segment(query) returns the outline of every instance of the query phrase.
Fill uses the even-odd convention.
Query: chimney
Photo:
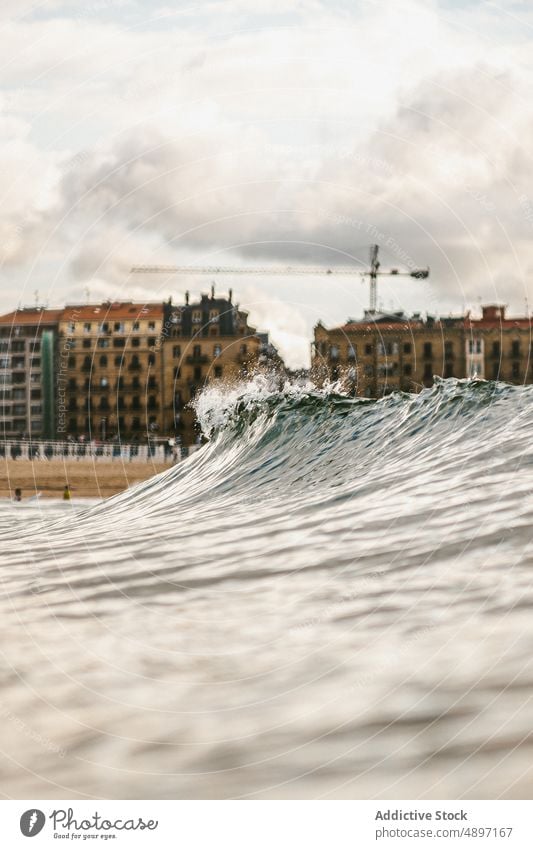
[[[506,308],[505,305],[483,305],[482,308],[482,314],[483,320],[489,321],[493,321],[497,322],[505,319],[505,312]]]
[[[185,294],[185,301],[186,305],[189,305],[189,300],[190,294],[189,296],[189,291],[186,291]]]
[[[211,299],[214,300],[215,294],[215,284],[213,283],[211,287]]]
[[[228,297],[229,303],[232,303],[233,290],[230,288],[228,292]]]

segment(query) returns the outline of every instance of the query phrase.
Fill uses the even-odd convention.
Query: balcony
[[[210,358],[206,355],[193,354],[186,357],[186,363],[189,365],[207,364],[210,362]]]

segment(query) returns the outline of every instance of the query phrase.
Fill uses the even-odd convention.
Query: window
[[[156,338],[154,337],[148,337],[147,343],[148,345],[148,347],[154,347],[156,344]]]
[[[138,396],[133,396],[132,401],[132,409],[134,410],[138,410],[141,408],[140,399]]]
[[[154,329],[155,331],[155,322],[153,321],[149,321],[148,324],[148,329],[153,331]]]
[[[365,376],[370,377],[374,376],[374,369],[372,365],[368,364],[365,367]]]
[[[512,365],[512,375],[513,379],[518,379],[520,376],[520,363],[518,362],[513,362]]]
[[[492,365],[492,377],[495,381],[496,380],[500,377],[499,376],[500,367],[498,362],[494,362]]]
[[[199,358],[201,355],[201,346],[199,345],[194,345],[193,348],[193,357],[195,358]]]
[[[424,353],[424,357],[428,359],[432,358],[433,355],[432,350],[432,343],[427,341],[424,345],[423,351]],[[429,366],[429,370],[431,373],[431,366]],[[426,368],[426,372],[428,368],[428,366],[427,365]],[[431,378],[432,374],[430,374]]]
[[[123,338],[117,338],[113,339],[113,347],[118,348],[124,348],[125,346],[125,339]]]
[[[121,366],[123,362],[123,357],[120,355],[116,355],[114,359],[114,365],[117,367],[121,367]]]
[[[173,348],[173,357],[177,358],[181,356],[181,346],[179,345],[174,345]]]
[[[25,358],[23,357],[13,357],[12,362],[12,367],[15,368],[24,368],[25,364]]]
[[[140,324],[139,321],[135,321],[132,325],[132,331],[137,332],[138,332],[140,328]]]
[[[192,316],[192,322],[193,324],[197,324],[201,323],[202,318],[201,316],[201,312],[199,311],[193,311]]]
[[[222,366],[215,366],[214,369],[214,374],[215,378],[221,378],[223,373],[223,371]]]
[[[373,352],[373,346],[370,344],[366,344],[365,347],[365,355],[371,355]]]
[[[76,366],[76,360],[75,356],[70,355],[68,358],[68,368],[75,368]]]
[[[138,337],[134,337],[133,339],[132,337],[131,343],[132,347],[139,347],[140,345],[140,341],[141,341]]]
[[[150,353],[148,356],[148,365],[155,365],[156,360],[156,356],[154,353]]]
[[[107,378],[103,377],[100,380],[99,385],[101,389],[105,389],[109,386]]]
[[[98,347],[103,348],[108,348],[109,346],[109,339],[105,338],[99,338],[98,341]]]
[[[355,359],[356,357],[356,346],[352,345],[350,345],[349,344],[347,353],[348,359]]]
[[[213,352],[213,357],[216,358],[220,357],[222,350],[221,345],[217,344],[218,345],[214,345]]]
[[[133,390],[137,390],[141,388],[140,385],[140,381],[138,377],[133,377],[132,382],[132,388]]]
[[[431,363],[426,363],[424,367],[424,379],[427,380],[432,380],[433,376],[433,371]]]
[[[444,377],[446,378],[450,378],[454,376],[453,371],[453,363],[449,362],[446,362],[444,368]]]
[[[412,373],[412,367],[410,363],[406,363],[403,367],[403,371],[406,376],[410,376]]]
[[[25,390],[23,389],[14,389],[12,393],[12,396],[13,400],[23,400],[25,397]]]
[[[201,366],[196,366],[194,369],[194,379],[197,380],[201,380],[202,376],[202,371]]]
[[[108,360],[107,355],[101,355],[99,359],[99,365],[102,367],[107,367],[108,363]]]
[[[105,322],[101,324],[99,330],[101,331],[99,332],[107,333],[109,330],[109,324],[106,322]]]
[[[492,346],[492,357],[499,358],[500,356],[500,342],[498,341],[493,341]]]
[[[34,400],[40,400],[41,398],[41,390],[39,389],[32,389],[30,395],[31,399]]]
[[[177,379],[181,377],[181,368],[177,366],[174,369],[174,379]]]
[[[512,345],[512,356],[517,357],[521,356],[520,355],[520,341],[518,340],[513,340]]]
[[[148,401],[147,405],[148,409],[155,409],[157,406],[157,401],[155,396],[154,395],[150,395],[149,397],[148,395]]]
[[[24,416],[26,411],[25,405],[23,404],[15,404],[12,409],[13,413],[13,415],[18,416]]]
[[[121,377],[118,377],[116,388],[119,389],[123,389],[124,387],[124,380],[123,376],[119,376]]]
[[[91,368],[91,357],[89,356],[85,356],[83,362],[82,369],[85,370],[90,370]]]
[[[91,340],[89,339],[84,339],[83,338],[82,343],[83,348],[90,348],[91,346]]]
[[[70,378],[68,382],[68,389],[71,391],[75,391],[77,388],[77,383],[76,378]]]
[[[117,398],[117,409],[121,410],[125,409],[125,405],[124,398],[121,394]]]
[[[69,321],[67,327],[69,335],[70,334],[74,333],[76,328],[76,323],[73,321]]]
[[[118,322],[118,321],[114,323],[114,331],[117,332],[124,332],[124,323],[122,322]]]
[[[469,340],[469,354],[482,354],[482,340],[477,338]]]
[[[330,351],[330,356],[332,360],[334,360],[338,359],[339,355],[339,351],[338,347],[334,346],[331,346]],[[247,346],[241,346],[241,349],[240,354],[245,353],[245,351],[243,352],[242,348]]]
[[[445,359],[452,359],[454,354],[453,349],[453,342],[449,341],[445,341]],[[452,375],[447,375],[450,376]]]
[[[83,326],[84,333],[89,333],[91,330],[91,323],[89,322],[85,322]]]
[[[131,427],[133,431],[136,431],[140,429],[140,420],[137,416],[132,418],[132,423]]]
[[[25,344],[24,340],[19,340],[21,341],[13,341],[11,344],[11,348],[12,352],[23,352],[25,349]]]

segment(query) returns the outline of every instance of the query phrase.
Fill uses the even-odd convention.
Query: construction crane
[[[427,279],[430,273],[429,268],[416,268],[409,271],[402,271],[396,268],[381,271],[381,265],[379,261],[379,245],[372,245],[370,249],[370,264],[368,268],[361,268],[354,266],[312,267],[302,266],[290,267],[282,267],[272,266],[260,267],[254,266],[248,267],[210,266],[201,267],[168,265],[140,265],[131,267],[131,273],[140,274],[164,273],[169,274],[185,274],[189,275],[198,274],[214,276],[219,275],[277,275],[284,276],[297,275],[301,276],[320,275],[336,275],[369,277],[370,285],[369,314],[374,315],[377,309],[377,281],[379,276],[407,276],[417,279]]]

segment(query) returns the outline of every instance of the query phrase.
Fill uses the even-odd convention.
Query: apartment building
[[[176,431],[186,443],[194,440],[194,413],[189,405],[197,393],[206,383],[236,379],[245,376],[255,368],[265,347],[265,340],[261,341],[254,327],[249,326],[247,313],[234,304],[231,289],[226,297],[216,296],[213,286],[210,295],[202,294],[199,300],[191,302],[189,293],[185,293],[185,304],[175,305],[170,301],[164,305],[163,339],[164,357],[163,371],[164,399],[163,425],[166,432]]]
[[[19,309],[0,317],[0,433],[5,439],[27,436],[51,438],[55,431],[54,366],[57,343],[57,329],[61,310],[49,310],[41,307]]]
[[[136,304],[131,302],[107,302],[94,305],[67,305],[60,316],[58,330],[57,384],[61,411],[57,428],[58,434],[83,435],[93,438],[108,439],[119,435],[123,438],[140,438],[148,433],[158,434],[162,428],[162,345],[163,305],[159,303]]]
[[[504,305],[483,306],[481,319],[469,315],[436,319],[429,316],[424,319],[417,313],[410,317],[401,312],[391,314],[366,313],[362,321],[350,321],[339,327],[328,329],[319,322],[315,329],[312,347],[312,373],[319,382],[340,380],[344,387],[354,395],[377,398],[397,390],[415,392],[432,385],[435,376],[464,378],[473,377],[502,380],[512,383],[533,383],[531,363],[531,318],[506,318]]]
[[[248,314],[233,303],[232,294],[217,298],[213,290],[192,303],[188,294],[184,304],[162,303],[105,302],[100,304],[71,304],[60,310],[22,309],[0,317],[0,426],[7,437],[29,435],[52,438],[81,437],[106,440],[116,437],[144,440],[148,436],[179,436],[185,445],[196,439],[195,418],[190,402],[206,383],[241,378],[258,367],[282,363],[267,334],[258,335],[248,322]]]

